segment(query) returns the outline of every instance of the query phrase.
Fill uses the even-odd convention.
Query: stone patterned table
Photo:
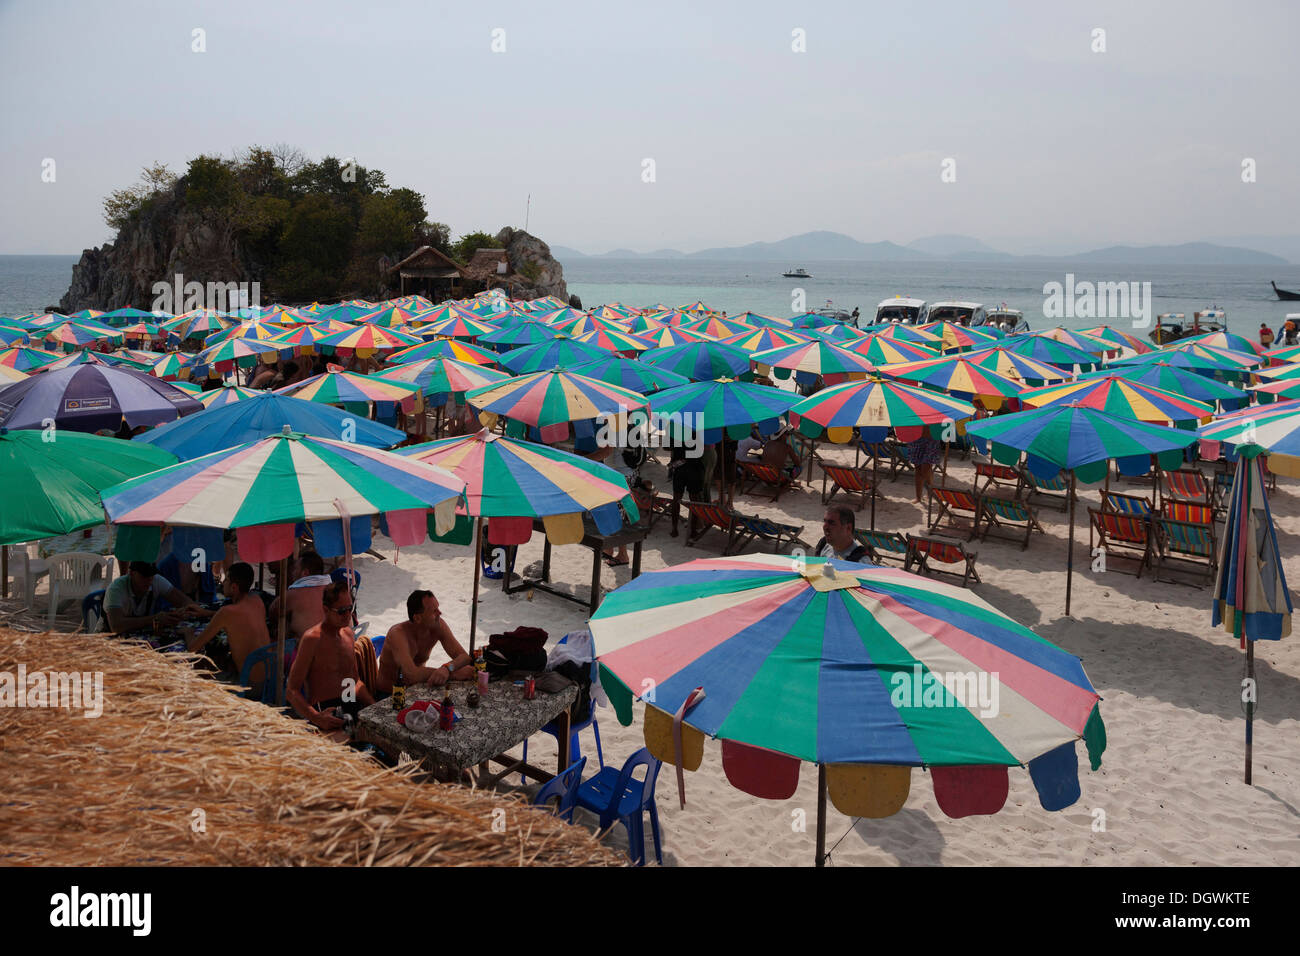
[[[578,696],[576,685],[551,695],[538,690],[534,700],[524,700],[523,688],[507,681],[493,681],[477,708],[469,708],[466,701],[471,682],[458,681],[439,687],[416,685],[406,687],[407,706],[421,700],[441,701],[448,687],[459,719],[449,733],[434,727],[418,734],[399,724],[391,700],[382,700],[360,711],[354,738],[378,746],[392,756],[404,752],[421,761],[426,769],[441,779],[458,780],[475,766],[481,768],[479,786],[490,786],[509,772],[519,772],[544,782],[554,775],[504,754],[536,733],[545,725],[559,716],[567,726],[569,709]],[[568,764],[568,733],[560,734],[558,770],[563,770]],[[488,773],[491,760],[506,765],[507,769],[495,774]]]

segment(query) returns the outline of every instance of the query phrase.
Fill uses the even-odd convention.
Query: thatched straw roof
[[[87,719],[80,710],[0,707],[0,778],[6,782],[0,805],[0,864],[149,865],[567,865],[620,864],[621,858],[597,842],[589,830],[568,825],[515,799],[450,785],[417,782],[411,762],[389,771],[364,755],[330,743],[271,708],[235,697],[224,686],[202,678],[178,656],[162,655],[144,646],[91,635],[35,634],[0,627],[0,672],[69,671],[103,673],[103,715]],[[492,832],[496,810],[504,810],[505,832]]]
[[[477,249],[467,264],[461,270],[463,276],[468,279],[481,282],[508,282],[513,278],[505,249],[497,249]],[[503,262],[506,268],[504,273],[497,271]]]

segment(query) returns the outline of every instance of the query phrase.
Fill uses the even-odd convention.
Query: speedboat
[[[980,303],[957,301],[945,301],[931,304],[926,311],[923,322],[947,322],[963,326],[976,326],[983,325],[986,319],[984,307]]]
[[[783,273],[783,277],[790,278],[811,278],[814,277],[802,268],[797,268]]]
[[[872,324],[892,323],[913,324],[919,324],[920,318],[924,312],[926,304],[924,300],[900,296],[896,296],[881,302],[878,306]]]
[[[1156,327],[1149,333],[1149,337],[1158,347],[1182,339],[1215,332],[1226,331],[1227,327],[1226,311],[1216,307],[1195,312],[1190,327],[1186,322],[1185,313],[1166,313],[1158,315],[1156,319]]]
[[[1021,310],[1011,309],[1004,306],[989,310],[985,316],[984,327],[1000,329],[1006,335],[1024,334],[1030,331],[1030,327]]]

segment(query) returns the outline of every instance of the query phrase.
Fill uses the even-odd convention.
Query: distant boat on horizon
[[[1274,282],[1270,281],[1272,287],[1279,300],[1286,301],[1300,301],[1300,292],[1294,292],[1283,289],[1279,289]]]
[[[790,278],[812,278],[814,277],[803,268],[797,268],[783,273],[783,277]]]

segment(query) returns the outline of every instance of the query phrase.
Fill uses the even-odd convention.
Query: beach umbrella
[[[199,383],[187,381],[173,380],[167,384],[181,391],[196,397],[200,397],[203,393],[202,387]]]
[[[502,327],[499,331],[481,336],[477,341],[481,345],[504,346],[510,348],[515,348],[550,341],[558,337],[559,331],[541,321],[528,320],[513,326]]]
[[[227,386],[203,394],[208,397],[241,392],[247,393],[235,400],[217,401],[201,412],[144,433],[132,440],[165,449],[183,461],[201,457],[219,449],[231,448],[281,433],[286,426],[296,433],[352,442],[375,448],[388,448],[403,442],[407,436],[400,430],[356,416],[332,406],[264,391]]]
[[[1174,352],[1183,352],[1219,363],[1222,367],[1239,371],[1253,369],[1265,363],[1256,352],[1244,352],[1233,349],[1228,349],[1202,343],[1179,340],[1157,353],[1151,353],[1144,357],[1149,358],[1153,355]]]
[[[644,314],[626,321],[625,324],[628,330],[635,334],[640,334],[659,331],[666,327],[670,327],[668,323],[660,321],[648,314]]]
[[[694,323],[701,317],[697,314],[675,309],[669,309],[661,311],[648,313],[632,318],[631,325],[633,331],[641,331],[641,327],[652,321],[661,325],[677,327]]]
[[[785,346],[807,343],[812,340],[810,335],[779,328],[766,327],[747,330],[719,339],[720,343],[737,347],[752,353]]]
[[[382,407],[381,415],[390,405],[408,415],[422,407],[421,389],[416,385],[377,376],[332,369],[326,372],[275,390],[276,394],[332,405],[342,405],[345,409],[363,414],[369,411],[369,406],[372,401]]]
[[[328,323],[319,323],[314,325],[304,325],[282,331],[278,334],[265,340],[267,344],[273,345],[282,350],[288,348],[293,349],[296,354],[305,355],[315,354],[317,342],[339,330],[324,327]]]
[[[288,581],[287,560],[295,548],[295,526],[301,522],[339,522],[349,568],[353,549],[349,546],[354,518],[383,514],[395,546],[411,546],[425,540],[430,510],[438,534],[454,528],[456,502],[462,498],[464,483],[441,469],[360,444],[297,434],[286,428],[279,434],[174,465],[106,489],[101,496],[110,521],[119,526],[184,527],[237,530],[240,558],[251,563],[280,561],[279,582]],[[283,671],[286,602],[282,601],[276,652],[277,675]],[[255,399],[203,414],[238,411]],[[137,544],[142,555],[157,549],[157,541]],[[284,703],[282,682],[276,678],[278,704]]]
[[[560,441],[569,434],[568,423],[613,416],[621,420],[631,411],[645,408],[648,402],[642,394],[565,370],[550,370],[523,375],[467,392],[464,399],[474,409],[541,429],[543,442]]]
[[[966,360],[961,354],[926,361],[883,366],[879,368],[880,374],[937,389],[958,398],[969,400],[978,398],[981,405],[992,412],[1006,404],[1006,400],[1020,397],[1027,387],[1023,381],[996,373]]]
[[[1198,352],[1177,350],[1166,348],[1141,355],[1111,360],[1106,363],[1106,368],[1114,370],[1123,367],[1137,367],[1157,362],[1208,377],[1213,377],[1228,381],[1237,381],[1247,378],[1254,366],[1249,360],[1243,361],[1232,356],[1239,356],[1240,353],[1221,352],[1214,354],[1214,350],[1202,349]]]
[[[567,306],[562,306],[557,308],[542,310],[532,309],[537,319],[557,327],[567,325],[580,320],[586,320],[592,318],[586,311]],[[622,320],[599,320],[605,323],[612,322],[622,327],[626,327],[626,322]]]
[[[1085,374],[1082,378],[1087,379],[1108,375],[1128,380],[1211,405],[1218,403],[1222,410],[1232,410],[1248,403],[1249,397],[1245,392],[1209,377],[1184,370],[1162,362],[1153,362],[1141,365],[1110,368]]]
[[[375,378],[400,382],[419,387],[425,396],[433,403],[442,404],[450,397],[458,404],[463,403],[465,392],[510,378],[509,373],[479,365],[447,358],[435,358],[393,366],[375,374]]]
[[[363,359],[378,354],[398,351],[409,346],[420,344],[422,340],[417,336],[375,325],[365,325],[331,334],[321,339],[316,344],[319,349],[327,354],[337,354],[345,358],[355,353]]]
[[[607,596],[588,624],[599,651],[600,681],[621,724],[632,723],[634,697],[645,701],[645,741],[653,756],[676,766],[684,806],[683,770],[699,768],[704,735],[721,739],[723,771],[733,786],[759,798],[788,799],[794,794],[802,761],[818,765],[817,865],[825,862],[825,806],[827,797],[847,816],[887,817],[903,807],[915,767],[927,768],[940,807],[949,817],[995,813],[1004,806],[1009,790],[1007,767],[1026,765],[1045,810],[1061,810],[1079,800],[1077,741],[1083,739],[1092,769],[1099,768],[1106,737],[1096,694],[1078,658],[1045,641],[968,590],[893,569],[814,557],[796,561],[775,554],[699,560],[645,573]]]
[[[875,365],[882,365],[924,361],[940,358],[941,354],[937,348],[912,343],[902,339],[886,337],[876,332],[854,341],[845,340],[838,343],[841,347],[864,357]]]
[[[713,315],[682,326],[685,330],[704,334],[716,339],[721,339],[745,332],[753,331],[755,327],[743,323]]]
[[[813,329],[838,324],[834,317],[816,312],[807,312],[793,316],[793,329]]]
[[[16,346],[24,346],[30,343],[30,335],[28,330],[6,324],[0,323],[0,348]]]
[[[1300,378],[1300,362],[1294,362],[1255,370],[1254,374],[1259,378],[1271,381],[1288,381]]]
[[[1272,381],[1250,387],[1249,391],[1255,394],[1257,400],[1261,405],[1268,404],[1281,400],[1289,400],[1300,398],[1300,379],[1291,378]]]
[[[565,335],[560,335],[551,339],[505,352],[500,357],[500,365],[517,375],[551,369],[570,367],[606,357],[607,352],[593,345],[577,342]]]
[[[407,325],[414,321],[418,320],[419,313],[389,304],[362,315],[355,322],[378,326],[391,329]]]
[[[733,380],[710,380],[690,383],[661,390],[650,397],[650,404],[656,415],[667,421],[687,423],[694,423],[691,427],[703,430],[703,444],[713,444],[722,440],[723,434],[735,439],[746,437],[755,424],[764,435],[774,432],[779,428],[781,418],[799,398],[789,391]]]
[[[547,323],[558,332],[562,332],[573,337],[592,331],[604,331],[626,333],[630,332],[630,321],[622,319],[597,318],[574,309],[563,309],[556,312],[539,315],[538,318]]]
[[[266,394],[264,391],[228,383],[224,383],[221,387],[204,392],[200,391],[197,396],[205,408],[217,407],[235,403]]]
[[[142,321],[122,326],[118,329],[127,341],[159,338],[162,334],[158,324]]]
[[[793,372],[799,384],[810,384],[820,377],[831,380],[827,384],[834,384],[844,378],[862,379],[876,368],[865,356],[839,347],[824,340],[813,340],[754,353],[750,359],[756,366],[771,366],[777,379],[787,379]]]
[[[674,372],[638,361],[615,356],[606,356],[598,360],[576,366],[570,370],[575,374],[600,380],[645,395],[668,388],[689,383],[689,379]]]
[[[885,323],[875,332],[876,326],[869,327],[870,334],[940,349],[942,345],[942,336],[922,327],[897,323]]]
[[[594,329],[574,336],[576,341],[595,347],[606,353],[612,352],[627,356],[631,356],[658,346],[656,342],[648,338],[622,331],[605,329]]]
[[[364,315],[371,313],[375,308],[373,304],[340,303],[324,307],[317,311],[316,316],[318,321],[332,320],[348,323],[355,323]]]
[[[1300,477],[1300,402],[1289,400],[1266,405],[1250,407],[1220,416],[1213,422],[1197,430],[1202,440],[1227,444],[1232,454],[1249,452],[1255,447],[1262,448],[1267,456],[1270,471],[1290,477]],[[1213,459],[1218,457],[1218,448],[1212,447],[1202,457]]]
[[[658,348],[666,348],[674,346],[695,343],[704,343],[717,341],[708,336],[689,331],[677,326],[663,326],[658,329],[646,329],[635,333],[640,337],[649,340]]]
[[[590,311],[590,314],[594,317],[601,318],[624,319],[629,318],[636,314],[636,310],[617,304],[606,304]]]
[[[1082,334],[1096,338],[1104,342],[1127,348],[1140,355],[1153,351],[1153,346],[1133,335],[1106,325],[1082,330]]]
[[[153,313],[131,307],[126,307],[86,317],[95,317],[101,323],[113,326],[122,326],[141,323],[156,324],[158,318]],[[93,314],[94,310],[86,310],[86,312]]]
[[[150,374],[161,379],[189,377],[194,356],[184,353],[174,352],[165,355],[154,364]]]
[[[279,347],[273,343],[244,338],[233,338],[208,347],[193,355],[190,362],[192,374],[207,374],[211,377],[227,374],[235,368],[249,368],[260,363],[274,363],[279,357]]]
[[[463,310],[457,310],[459,314],[450,315],[434,321],[420,322],[417,332],[423,340],[435,337],[461,338],[473,340],[481,336],[499,331],[502,326],[483,321],[476,316]]]
[[[0,390],[7,386],[24,380],[28,377],[28,373],[20,371],[14,368],[8,366],[0,365]]]
[[[458,361],[481,365],[496,365],[501,357],[499,353],[477,345],[452,339],[440,339],[416,345],[393,353],[388,357],[389,366],[437,358],[448,358]]]
[[[1041,385],[1069,380],[1071,374],[1056,366],[1000,346],[963,353],[964,359],[980,367],[1011,378],[1018,378],[1030,385]]]
[[[285,328],[258,320],[247,320],[204,337],[204,347],[210,347],[222,342],[237,338],[264,341],[271,341],[287,332]]]
[[[892,427],[902,440],[910,441],[920,439],[925,428],[933,432],[934,426],[952,426],[973,416],[977,410],[970,403],[930,390],[875,378],[864,382],[850,382],[824,389],[798,403],[790,410],[790,421],[805,437],[816,438],[825,433],[827,440],[839,444],[850,441],[857,427],[861,443],[871,444],[883,441]],[[876,494],[871,494],[871,530],[875,530]],[[877,482],[878,458],[872,455],[874,488]]]
[[[999,343],[999,336],[993,332],[944,321],[923,324],[919,328],[939,336],[942,352],[963,351],[993,346]]]
[[[1244,336],[1226,331],[1217,331],[1189,337],[1176,341],[1179,346],[1194,344],[1238,352],[1245,355],[1258,357],[1265,353],[1264,347],[1258,343]]]
[[[792,318],[779,317],[748,311],[728,316],[730,320],[743,323],[756,328],[777,328],[789,330],[793,328],[794,323]]]
[[[465,514],[476,519],[475,554],[482,554],[482,519],[525,519],[511,523],[530,529],[533,518],[542,518],[551,545],[579,543],[583,536],[583,519],[590,516],[601,534],[614,534],[627,523],[639,521],[639,513],[625,478],[609,466],[546,445],[503,437],[484,429],[473,435],[445,439],[403,448],[397,453],[444,469],[466,484]],[[476,557],[471,614],[470,654],[475,646],[480,562]]]
[[[697,381],[736,377],[748,373],[750,369],[750,355],[742,349],[713,341],[654,348],[643,353],[639,360],[672,371]]]
[[[53,442],[43,430],[11,430],[0,428],[0,481],[4,487],[4,507],[0,509],[0,580],[8,597],[8,545],[76,532],[99,525],[105,520],[99,492],[122,481],[173,464],[177,458],[165,451],[111,438],[70,432],[57,435]]]
[[[1122,473],[1145,473],[1150,466],[1150,456],[1155,455],[1161,469],[1177,469],[1183,461],[1183,450],[1195,441],[1195,433],[1144,422],[1076,404],[1054,404],[1047,407],[984,419],[967,425],[967,434],[979,449],[1001,464],[1016,466],[1024,452],[1026,469],[1034,476],[1049,480],[1066,469],[1071,475],[1065,611],[1070,614],[1074,543],[1076,478],[1088,483],[1101,480],[1108,475],[1111,460],[1117,460]]]
[[[0,365],[19,371],[26,372],[47,365],[59,359],[60,354],[40,349],[28,347],[12,347],[0,350]]]
[[[847,347],[851,343],[860,341],[868,337],[871,333],[864,332],[852,325],[836,323],[837,324],[808,329],[806,333],[809,337],[827,340],[843,347]]]
[[[42,314],[23,317],[25,324],[33,329],[51,329],[69,321],[69,317],[58,313],[48,312]]]
[[[213,333],[222,331],[239,323],[237,319],[230,315],[207,309],[200,309],[178,315],[174,323],[164,323],[164,327],[173,332],[181,339],[204,338]]]
[[[61,357],[52,362],[32,370],[33,375],[81,365],[95,365],[126,368],[146,372],[151,370],[153,362],[132,360],[112,353],[102,353],[86,350],[82,350]]]
[[[1075,382],[1048,386],[1026,392],[1019,397],[1024,405],[1038,408],[1062,405],[1077,405],[1148,423],[1174,425],[1207,423],[1216,412],[1212,405],[1112,374],[1082,378]]]
[[[1098,357],[1113,355],[1117,356],[1124,345],[1096,336],[1059,327],[1029,334],[1033,336],[1053,340]]]
[[[200,410],[201,403],[148,374],[94,363],[35,375],[0,392],[0,427],[42,429],[52,420],[57,429],[93,433],[102,429],[117,430],[124,422],[129,427],[154,426]]]
[[[1046,336],[1027,334],[1010,337],[997,345],[1017,355],[1025,356],[1067,371],[1072,371],[1076,366],[1084,372],[1100,365],[1097,356],[1071,345]]]
[[[1300,345],[1293,345],[1291,346],[1282,346],[1264,352],[1262,357],[1269,359],[1274,363],[1292,363],[1300,361]]]
[[[42,342],[49,344],[58,343],[67,353],[100,341],[106,341],[121,345],[124,338],[121,333],[108,327],[68,321],[45,330],[40,336]]]

